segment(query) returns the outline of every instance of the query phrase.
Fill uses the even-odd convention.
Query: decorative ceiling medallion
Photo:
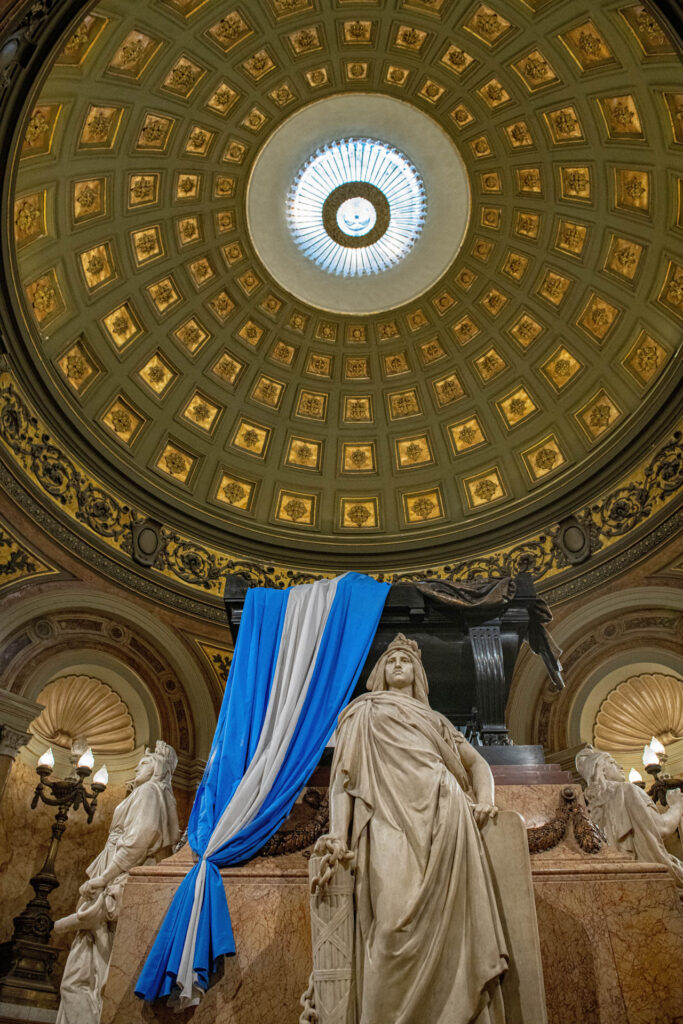
[[[26,124],[21,151],[21,159],[39,156],[44,156],[51,152],[55,130],[62,108],[62,104],[40,104],[34,108]]]
[[[404,519],[407,525],[413,525],[441,519],[445,516],[443,499],[441,488],[439,486],[417,492],[406,492],[402,494],[402,503]]]
[[[374,497],[346,497],[339,500],[339,524],[341,529],[376,529],[380,526],[379,515],[379,498]]]
[[[160,175],[157,171],[143,174],[130,174],[128,180],[128,207],[132,209],[142,206],[153,205],[158,202]]]
[[[44,189],[18,198],[14,203],[14,236],[17,249],[21,249],[47,234],[46,208],[47,202],[47,194]]]
[[[104,29],[108,23],[109,19],[100,15],[89,14],[84,17],[67,41],[55,62],[56,66],[69,67],[77,67],[81,66]]]
[[[130,303],[125,303],[104,316],[101,322],[108,337],[117,351],[122,351],[138,338],[142,332],[141,323]]]
[[[221,382],[230,386],[234,386],[237,382],[245,368],[245,364],[230,353],[225,351],[213,365],[211,365],[210,372],[218,378]]]
[[[72,212],[74,223],[81,223],[106,214],[107,210],[106,198],[107,194],[107,178],[97,178],[81,179],[73,184],[73,193]]]
[[[296,415],[305,418],[319,420],[325,420],[327,415],[327,409],[328,395],[324,393],[313,392],[303,389],[299,393],[296,409]]]
[[[197,461],[196,457],[183,448],[172,442],[167,442],[156,460],[155,467],[174,481],[183,484],[187,484],[192,474]]]
[[[140,78],[162,45],[160,41],[151,37],[144,32],[132,29],[126,36],[112,58],[106,70],[108,74],[136,80]]]
[[[522,349],[528,348],[542,333],[544,329],[542,324],[539,322],[527,312],[523,312],[508,329],[509,333]]]
[[[426,197],[420,175],[405,155],[386,143],[368,138],[350,138],[329,143],[315,152],[297,174],[287,198],[287,218],[294,238],[301,251],[318,266],[330,273],[346,277],[380,273],[402,260],[413,246],[422,229],[426,213]]]
[[[370,423],[374,421],[372,396],[347,395],[343,397],[343,419],[345,423]],[[405,404],[412,407],[416,405],[416,397],[411,392],[406,398]],[[398,400],[398,396],[393,396],[396,401],[396,408],[400,404]]]
[[[214,433],[218,421],[223,410],[201,392],[195,391],[181,413],[184,419],[200,430],[210,435]]]
[[[647,387],[660,373],[669,359],[669,352],[663,345],[646,331],[642,330],[622,361],[624,367],[642,388]]]
[[[67,308],[56,268],[52,268],[45,273],[25,286],[25,293],[28,305],[38,326],[43,329],[54,322]]]
[[[57,361],[60,370],[76,394],[82,395],[102,371],[84,337],[80,336],[74,343],[70,345]]]
[[[291,437],[288,442],[287,453],[285,459],[285,463],[296,468],[319,472],[321,468],[323,448],[322,442],[314,439],[298,437]]]
[[[420,467],[434,463],[433,449],[428,434],[421,434],[405,438],[395,439],[394,444],[396,466],[400,470]]]
[[[341,444],[341,473],[376,473],[376,445],[374,441],[366,442],[350,442]]]
[[[576,63],[582,71],[588,71],[604,67],[617,62],[605,38],[592,20],[589,19],[563,33],[559,37]]]
[[[541,369],[553,388],[558,392],[562,391],[573,380],[583,367],[582,363],[565,347],[561,345],[555,351],[548,360],[542,364]]]
[[[604,433],[612,428],[617,421],[621,419],[622,413],[605,389],[601,388],[575,415],[577,420],[590,440],[595,441]]]
[[[538,411],[538,407],[525,387],[518,386],[504,398],[497,400],[496,405],[499,412],[504,421],[507,428],[515,427]]]
[[[120,442],[130,446],[145,421],[143,416],[120,394],[102,416],[102,421]]]
[[[261,459],[265,458],[272,432],[270,428],[240,417],[233,434],[231,444],[240,450],[254,457]]]
[[[628,168],[614,168],[615,190],[615,208],[636,212],[649,213],[650,186],[650,175],[648,171]]]
[[[643,54],[647,57],[663,55],[672,55],[676,52],[668,36],[663,27],[649,7],[639,2],[620,9],[620,14],[629,27]]]
[[[555,434],[551,434],[527,449],[522,453],[524,464],[530,476],[533,481],[543,479],[549,475],[556,472],[564,466],[567,461]]]
[[[458,455],[471,449],[482,445],[486,443],[486,436],[479,420],[477,416],[471,416],[454,424],[449,425],[448,430],[454,454]]]
[[[483,472],[463,479],[468,506],[471,511],[477,510],[482,507],[505,498],[507,493],[499,470],[496,466]]]
[[[255,483],[236,476],[226,470],[221,475],[215,495],[216,500],[229,505],[233,508],[245,511],[251,510],[256,487]]]
[[[316,525],[317,509],[318,498],[316,494],[310,494],[287,490],[279,490],[276,502],[275,518],[283,522],[297,526],[312,527]]]

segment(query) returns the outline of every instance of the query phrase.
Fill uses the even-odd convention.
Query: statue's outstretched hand
[[[489,803],[475,803],[473,806],[473,812],[476,823],[480,828],[484,826],[489,819],[494,820],[498,814],[498,807]]]
[[[349,849],[345,840],[331,834],[327,834],[319,838],[316,842],[313,853],[321,858],[319,873],[310,882],[311,892],[316,894],[320,897],[324,896],[325,891],[338,865],[345,867],[350,867],[354,859],[354,855]]]

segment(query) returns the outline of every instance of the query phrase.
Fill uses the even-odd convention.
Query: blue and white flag
[[[170,994],[181,1007],[197,1004],[222,956],[235,954],[235,946],[220,868],[249,860],[280,827],[319,760],[343,707],[349,700],[375,635],[389,586],[354,572],[340,577],[280,590],[257,588],[248,590],[231,668],[207,767],[193,806],[187,836],[198,861],[179,886],[138,980],[135,994],[149,1001]]]

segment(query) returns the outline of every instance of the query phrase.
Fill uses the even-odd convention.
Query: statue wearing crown
[[[427,680],[417,644],[400,633],[381,656],[368,679],[368,692],[354,700],[340,716],[330,786],[330,834],[319,839],[315,852],[327,854],[326,865],[354,866],[346,873],[353,890],[353,934],[348,934],[353,961],[346,1007],[329,1018],[352,1024],[502,1024],[506,1020],[500,981],[509,961],[489,867],[479,830],[495,814],[493,776],[487,763],[448,720],[429,706]]]
[[[132,868],[157,861],[170,853],[179,836],[176,804],[171,783],[177,760],[175,750],[163,741],[157,741],[154,751],[147,749],[137,766],[130,793],[115,809],[105,847],[86,870],[89,879],[80,887],[80,899],[75,912],[55,922],[55,933],[77,931],[68,955],[60,989],[61,1000],[56,1024],[95,1024],[101,1017],[102,995],[125,885]]]

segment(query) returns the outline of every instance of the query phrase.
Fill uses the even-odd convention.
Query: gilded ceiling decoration
[[[594,729],[594,741],[601,749],[614,750],[632,750],[642,748],[654,736],[664,744],[668,745],[683,738],[683,680],[675,676],[658,673],[634,676],[619,684],[608,696],[602,704],[596,718]]]
[[[0,374],[0,442],[4,452],[14,459],[38,493],[59,509],[74,527],[102,545],[113,555],[128,562],[132,551],[133,529],[148,521],[145,511],[127,504],[60,444],[18,389],[10,373]],[[683,435],[679,428],[610,489],[586,506],[574,509],[577,528],[586,535],[589,555],[605,551],[631,537],[633,531],[659,521],[660,536],[668,537],[676,531],[678,499],[683,481]],[[160,528],[160,546],[151,568],[163,582],[188,586],[220,599],[228,575],[238,572],[258,584],[280,587],[333,575],[339,570],[311,566],[308,555],[295,550],[273,564],[234,551],[213,547],[170,526]],[[474,555],[454,556],[447,563],[429,562],[419,549],[409,563],[392,572],[384,569],[374,574],[396,583],[425,575],[451,579],[463,577],[506,576],[528,571],[542,585],[574,564],[562,540],[560,527],[525,535],[499,547],[481,547]],[[285,492],[289,508],[284,511],[294,520],[309,513],[305,495]],[[439,514],[439,493],[435,490],[411,493],[430,515]],[[349,516],[373,515],[376,506],[357,497],[344,507]],[[158,597],[154,584],[150,592]],[[223,621],[223,609],[217,615]]]
[[[576,3],[502,0],[465,6],[446,0],[106,0],[85,8],[62,39],[18,130],[13,166],[13,261],[26,345],[17,362],[36,371],[47,404],[56,403],[87,469],[102,451],[122,493],[145,497],[162,516],[210,538],[217,550],[239,538],[325,551],[393,551],[473,537],[545,507],[612,462],[650,422],[674,386],[675,356],[683,322],[682,183],[683,104],[677,43],[642,4],[604,4],[589,12]],[[294,111],[336,94],[380,94],[405,101],[433,119],[457,147],[470,179],[471,217],[460,251],[438,282],[416,300],[380,315],[338,316],[291,297],[270,274],[254,249],[246,220],[247,185],[261,147]],[[407,157],[421,176],[419,141]],[[282,216],[293,181],[282,181]],[[374,217],[387,213],[375,196]]]
[[[43,557],[39,557],[27,544],[23,538],[18,537],[7,523],[0,519],[0,590],[4,590],[10,587],[21,583],[28,579],[35,580],[36,578],[56,575],[59,571],[47,563]]]
[[[70,675],[60,677],[47,685],[38,696],[38,702],[45,707],[30,726],[30,730],[48,742],[69,748],[77,737],[85,737],[89,746],[99,753],[119,754],[132,751],[135,746],[135,735],[133,723],[128,707],[114,690],[99,679],[83,675]]]

